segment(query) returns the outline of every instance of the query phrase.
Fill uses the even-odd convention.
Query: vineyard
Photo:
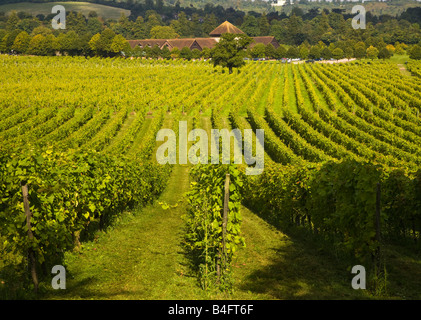
[[[0,62],[0,252],[0,268],[25,263],[25,254],[29,249],[39,262],[49,267],[62,261],[64,254],[89,237],[93,229],[106,227],[122,212],[128,208],[145,206],[157,199],[166,187],[173,168],[169,165],[158,165],[155,158],[157,132],[164,127],[177,131],[179,120],[187,120],[189,129],[200,128],[210,133],[210,129],[264,129],[265,167],[261,176],[242,176],[243,182],[237,185],[243,203],[275,226],[293,225],[334,243],[337,248],[349,252],[356,262],[380,267],[379,247],[384,239],[401,239],[419,243],[421,226],[421,63],[411,61],[406,67],[413,75],[404,75],[392,62],[358,61],[342,64],[284,64],[276,62],[251,62],[231,75],[203,61],[165,61],[56,57],[0,57]],[[28,235],[21,190],[23,185],[29,186],[32,237]]]

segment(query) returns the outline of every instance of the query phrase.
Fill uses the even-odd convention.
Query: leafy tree
[[[162,25],[160,17],[155,11],[151,11],[147,17],[146,28],[146,34],[149,35],[152,28],[156,26],[160,26]]]
[[[395,48],[392,44],[388,44],[386,47],[386,48],[389,52],[392,56],[394,54],[396,49]]]
[[[41,25],[41,26],[35,28],[32,32],[32,36],[39,35],[37,34],[41,34],[45,36],[52,34],[52,29]]]
[[[63,52],[61,53],[66,52],[70,55],[73,56],[78,54],[81,50],[81,37],[78,36],[75,31],[69,31],[68,33],[64,34],[60,34],[56,39],[55,44],[56,42],[55,49],[58,51]]]
[[[345,46],[344,55],[347,59],[350,59],[354,57],[354,52],[352,48],[352,47],[347,46],[346,48]]]
[[[155,7],[158,12],[162,12],[164,5],[164,1],[162,0],[156,0],[155,5]]]
[[[153,58],[154,56],[154,54],[151,47],[147,46],[146,45],[143,49],[142,55],[147,58]]]
[[[243,23],[240,29],[249,36],[252,37],[258,36],[260,32],[259,24],[257,19],[252,15],[246,15],[244,18]]]
[[[323,47],[321,54],[324,59],[328,59],[332,58],[332,54],[331,50],[327,47],[325,47],[324,49]]]
[[[201,57],[201,51],[198,49],[196,48],[191,51],[191,55],[192,59],[200,59]]]
[[[120,17],[118,21],[112,28],[112,29],[116,34],[120,34],[124,36],[126,38],[131,38],[132,31],[133,27],[133,22],[129,20],[123,12],[122,12]]]
[[[412,59],[421,60],[421,46],[417,45],[415,45],[410,49],[409,54],[410,59]]]
[[[395,45],[395,54],[399,55],[403,55],[407,52],[405,51],[406,49],[406,45],[404,44],[399,43]]]
[[[344,51],[340,48],[336,48],[332,51],[332,55],[334,59],[338,60],[344,58]]]
[[[5,34],[7,35],[5,35],[3,38],[1,46],[1,51],[4,52],[8,52],[11,50],[12,50],[13,45],[16,38],[21,32],[22,31],[17,29]]]
[[[308,48],[304,45],[302,45],[301,47],[300,45],[299,53],[299,57],[304,60],[308,58],[309,54],[309,52]]]
[[[320,40],[322,36],[326,33],[327,33],[330,28],[328,15],[324,12],[321,12],[323,13],[319,16],[315,18],[316,24],[316,25],[313,32],[312,33],[312,43],[315,43]]]
[[[233,68],[239,68],[245,64],[244,58],[245,56],[245,50],[253,40],[245,34],[239,34],[239,35],[227,33],[222,35],[220,40],[212,50],[211,54],[213,63],[215,67],[219,65],[225,68],[225,67],[229,69],[229,74],[232,74]]]
[[[254,58],[264,58],[266,55],[266,46],[262,43],[258,43],[252,48],[251,52],[251,56]]]
[[[378,57],[379,51],[376,47],[372,46],[368,47],[370,48],[367,48],[366,52],[367,54],[367,58],[372,59],[372,60]]]
[[[17,29],[24,31],[26,31],[30,35],[35,28],[40,26],[41,24],[40,20],[39,20],[36,18],[28,18],[26,19],[20,20],[17,26]]]
[[[392,55],[389,50],[385,47],[384,47],[380,49],[378,54],[378,58],[381,59],[389,59]]]
[[[182,37],[187,37],[192,36],[192,28],[191,23],[184,12],[181,12],[178,16],[178,20],[173,20],[171,24],[171,25],[175,31],[176,32]]]
[[[204,19],[203,26],[203,31],[207,36],[212,31],[218,26],[218,21],[215,15],[213,13],[211,14],[206,14]]]
[[[192,58],[192,53],[189,47],[183,47],[180,52],[180,58],[188,60],[191,60]]]
[[[78,12],[76,15],[76,24],[74,28],[74,31],[79,35],[83,34],[87,32],[87,27],[86,20],[84,16],[81,12]],[[67,25],[66,26],[67,28]]]
[[[13,44],[12,49],[19,53],[26,53],[27,49],[28,49],[29,43],[31,39],[29,35],[26,31],[22,31],[15,39]]]
[[[196,13],[195,12],[192,16],[191,27],[191,32],[194,37],[202,37],[203,35],[203,29],[202,24],[200,21],[200,16]]]
[[[360,59],[364,58],[366,55],[366,47],[364,43],[365,42],[358,42],[355,47],[354,54],[355,58]]]
[[[12,31],[16,29],[18,25],[20,19],[19,18],[16,12],[17,11],[12,11],[8,18],[6,22],[6,30],[8,31]]]
[[[180,50],[176,47],[174,47],[171,51],[171,58],[176,59],[180,58]]]
[[[8,51],[6,44],[6,42],[8,35],[4,33],[0,33],[0,35],[4,35],[2,36],[4,37],[0,38],[0,52],[4,53]],[[4,31],[2,30],[0,30],[0,31]]]
[[[98,17],[98,15],[96,11],[93,10],[88,13],[88,18],[93,18]]]
[[[96,49],[101,55],[105,56],[109,56],[112,51],[111,50],[111,45],[116,34],[111,30],[111,29],[107,28],[100,34],[100,36],[96,44]]]
[[[168,47],[166,46],[164,46],[161,50],[161,57],[166,60],[169,60],[171,57],[171,53]]]
[[[89,33],[87,33],[79,37],[79,42],[78,47],[80,51],[80,54],[82,54],[85,56],[89,55],[91,52],[89,44],[90,38],[91,40],[91,34]]]
[[[28,48],[28,53],[35,55],[48,55],[50,50],[49,51],[49,46],[47,37],[41,34],[38,34],[33,37],[30,41]]]
[[[171,26],[156,26],[152,28],[150,32],[150,38],[153,39],[171,39],[178,38],[179,36]]]
[[[261,36],[265,36],[269,35],[270,27],[270,25],[267,17],[266,14],[264,14],[258,19],[259,31],[259,35]]]
[[[280,45],[276,50],[276,58],[279,59],[286,57],[286,53],[287,51],[283,45]]]
[[[154,59],[158,59],[161,55],[161,50],[158,45],[154,45],[151,49],[149,53],[149,57],[153,58]]]
[[[271,22],[270,34],[274,36],[276,40],[280,43],[288,43],[287,30],[286,24],[284,20],[280,21],[279,21],[275,19]]]
[[[98,33],[94,35],[89,42],[89,46],[92,52],[93,51],[95,54],[99,54],[100,51],[98,47],[99,40],[102,34]]]
[[[201,56],[202,58],[207,59],[211,58],[211,49],[206,47],[202,49]]]
[[[298,58],[299,58],[300,53],[299,52],[298,48],[294,46],[293,46],[289,47],[289,48],[286,53],[286,57],[289,58],[293,59]]]
[[[304,24],[301,16],[297,16],[293,13],[288,20],[287,28],[289,39],[289,43],[294,45],[298,45],[304,42],[306,36],[305,36],[303,28]]]
[[[131,56],[136,57],[142,57],[143,55],[143,49],[139,46],[138,45],[136,46],[132,49],[130,51]]]
[[[271,59],[277,58],[277,55],[275,47],[270,43],[265,47],[265,53],[266,57],[270,58]]]
[[[75,12],[71,11],[66,15],[66,29],[69,30],[75,30],[78,23]]]
[[[309,58],[312,59],[319,59],[321,56],[321,50],[319,46],[315,45],[310,48],[309,54]]]
[[[130,49],[129,43],[127,41],[122,35],[116,35],[113,40],[110,47],[111,52],[117,54],[121,52],[128,52]]]
[[[154,4],[153,0],[145,0],[145,8],[150,9],[154,9]]]
[[[96,17],[89,17],[87,23],[87,30],[92,34],[101,33],[103,30],[103,25],[101,21]]]
[[[131,33],[132,33],[134,39],[145,39],[147,36],[147,27],[142,16],[138,16],[132,27]]]

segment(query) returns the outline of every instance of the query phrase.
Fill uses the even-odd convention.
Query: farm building
[[[225,33],[241,34],[245,33],[239,29],[229,22],[226,21],[216,28],[210,33],[210,37],[206,38],[188,38],[166,39],[156,39],[134,40],[128,40],[129,43],[132,48],[139,46],[143,48],[147,46],[149,47],[153,47],[156,45],[161,49],[166,46],[170,51],[174,48],[183,49],[181,48],[188,47],[190,50],[197,49],[201,51],[205,48],[213,48],[219,40],[221,35]],[[259,43],[262,43],[267,46],[270,42],[275,48],[279,48],[279,44],[276,39],[272,36],[264,36],[260,37],[252,37],[254,41],[252,43],[249,47],[252,47]]]

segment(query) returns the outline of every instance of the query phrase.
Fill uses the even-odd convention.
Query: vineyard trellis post
[[[378,282],[381,274],[381,243],[380,245],[381,239],[380,221],[381,207],[381,186],[380,182],[377,183],[376,196],[376,205],[375,226],[375,239],[377,243],[375,250],[374,256],[375,276]]]
[[[28,249],[29,265],[29,267],[34,285],[34,290],[36,294],[38,290],[38,279],[36,269],[36,262],[35,255],[34,251],[31,246],[32,245],[31,240],[33,239],[33,235],[31,227],[31,220],[32,214],[30,210],[29,202],[28,197],[29,192],[28,191],[28,187],[27,183],[22,181],[21,183],[22,189],[24,209],[26,218],[26,223],[28,230],[28,236],[30,245]]]
[[[380,243],[381,239],[380,232],[380,221],[381,201],[381,187],[380,183],[377,183],[376,198],[376,240],[378,243],[378,245],[376,251],[376,257],[378,261],[380,259],[379,254],[380,256]]]
[[[228,221],[228,215],[229,205],[228,207],[229,199],[229,190],[230,178],[230,174],[226,174],[224,189],[224,203],[222,221],[222,246],[221,250],[219,254],[217,265],[217,271],[218,283],[220,283],[221,271],[222,268],[222,273],[223,275],[225,268],[226,270],[226,246],[225,242],[226,238],[226,233]]]
[[[223,212],[222,233],[222,240],[223,260],[223,266],[225,269],[226,265],[226,247],[225,243],[226,237],[226,233],[228,221],[228,215],[229,205],[228,207],[229,201],[229,190],[230,178],[230,174],[226,174],[225,184],[224,191],[224,207]]]

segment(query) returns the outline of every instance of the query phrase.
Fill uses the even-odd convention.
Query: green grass
[[[59,2],[37,3],[32,3],[24,2],[20,3],[0,5],[0,10],[8,14],[14,10],[18,12],[23,11],[31,14],[35,16],[39,14],[47,15],[52,13],[53,6],[58,5],[63,5],[67,11],[75,11],[80,12],[87,17],[90,11],[96,11],[99,17],[102,17],[106,19],[116,19],[116,20],[120,17],[122,12],[127,16],[131,15],[129,10],[118,8],[97,4],[85,2]]]
[[[399,68],[403,75],[410,76],[411,76],[411,72],[409,72],[406,68],[406,67],[405,63],[409,61],[409,55],[405,54],[406,55],[394,55],[389,59],[393,62],[396,63],[397,67]]]
[[[80,251],[68,254],[65,259],[69,275],[67,290],[58,292],[52,291],[43,298],[79,299],[183,299],[185,290],[196,296],[200,294],[200,289],[196,285],[196,281],[186,268],[187,262],[180,246],[183,234],[183,221],[181,217],[184,211],[184,204],[164,211],[158,202],[143,209],[125,213],[114,227],[103,233],[99,233],[96,240],[83,244]],[[168,189],[162,196],[160,200],[170,204],[176,204],[188,187],[187,166],[179,166],[174,169],[172,179]]]
[[[409,55],[405,54],[403,55],[394,55],[390,58],[390,62],[391,61],[398,64],[404,64],[406,62],[410,60],[409,57]]]

